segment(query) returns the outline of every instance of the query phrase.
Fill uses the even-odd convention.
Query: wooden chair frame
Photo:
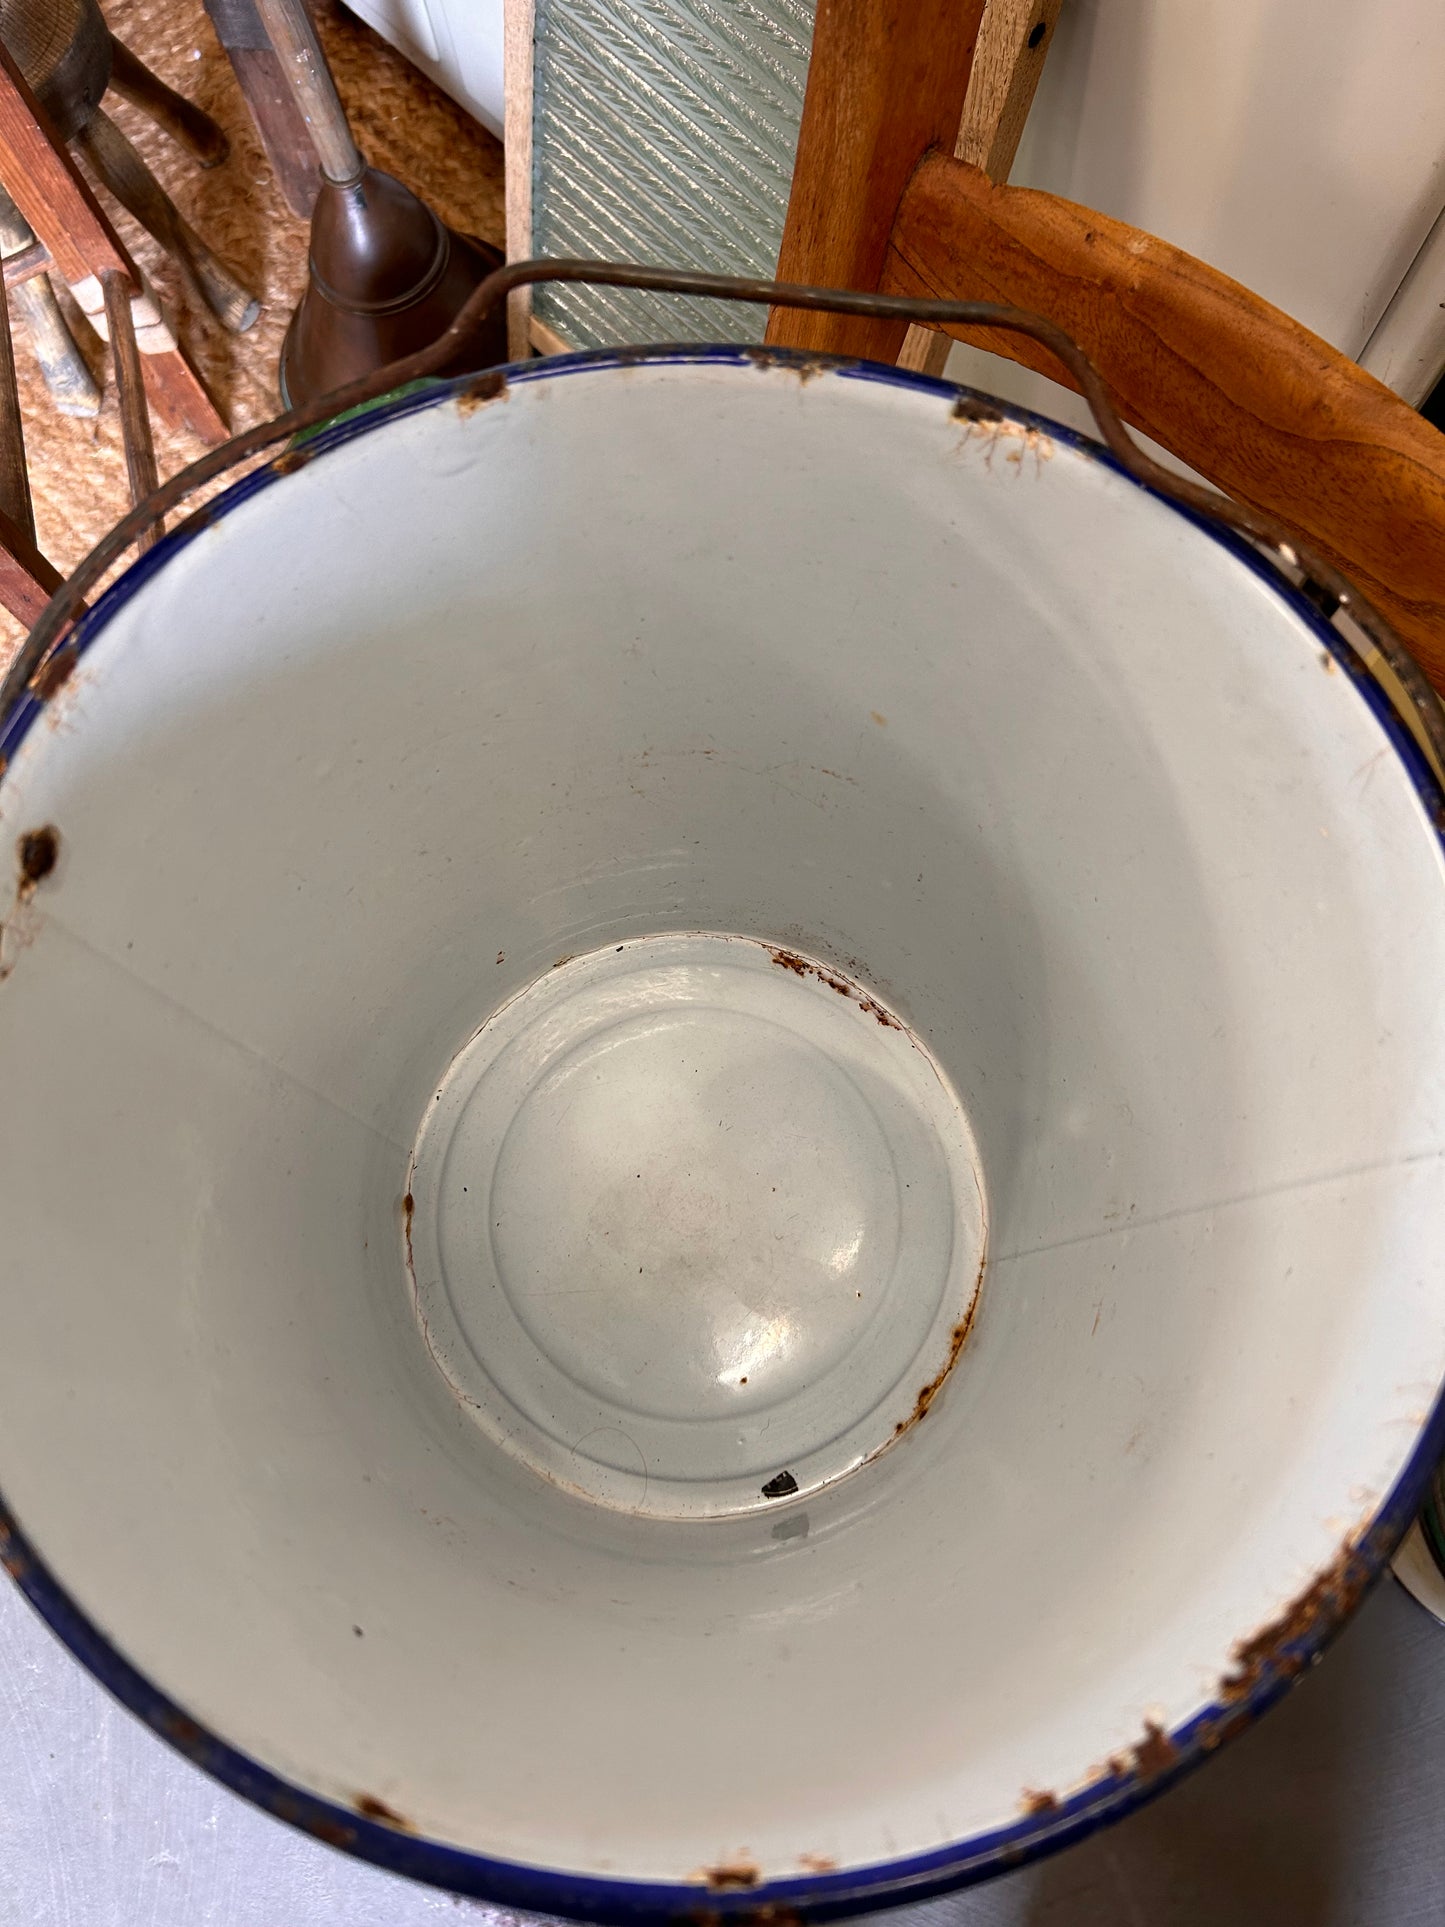
[[[0,181],[38,238],[33,246],[4,260],[3,285],[10,288],[54,267],[70,285],[81,308],[111,344],[132,500],[142,501],[157,486],[149,406],[171,425],[188,430],[213,447],[224,440],[228,429],[206,387],[178,343],[146,283],[9,53],[0,45]],[[62,578],[38,549],[25,458],[8,309],[0,299],[0,602],[28,627],[35,622]]]
[[[1103,376],[1123,417],[1236,499],[1290,527],[1359,586],[1409,645],[1438,689],[1445,689],[1445,437],[1381,383],[1319,337],[1227,276],[1150,234],[1050,194],[1000,184],[989,159],[976,133],[955,143],[943,133],[951,115],[965,124],[970,60],[938,58],[939,38],[979,41],[974,12],[945,0],[820,0],[779,277],[942,299],[999,301],[1042,313],[1071,335]],[[905,345],[900,325],[778,311],[770,319],[768,340],[808,349],[898,360]],[[959,327],[947,332],[1076,386],[1051,354],[1023,338]],[[931,49],[936,96],[927,115],[896,94]],[[1032,77],[1024,71],[1010,89],[1009,119],[1021,125]]]
[[[1416,653],[1436,686],[1445,691],[1445,436],[1349,358],[1227,276],[1154,236],[1055,196],[1005,185],[1058,15],[1060,0],[819,0],[792,187],[777,269],[779,281],[945,299],[997,301],[1034,310],[1063,327],[1100,370],[1124,418],[1239,501],[1284,523],[1358,585]],[[1029,341],[957,326],[945,334],[892,322],[779,308],[770,317],[767,340],[809,351],[859,355],[939,374],[953,335],[1076,386],[1052,355]],[[508,258],[531,253],[531,89],[533,0],[506,0]],[[512,354],[566,347],[530,318],[525,295],[513,298]]]

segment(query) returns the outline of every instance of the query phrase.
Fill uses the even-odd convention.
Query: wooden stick
[[[529,350],[545,356],[573,353],[573,345],[567,341],[551,326],[534,315],[529,320]]]
[[[246,289],[189,224],[124,133],[102,109],[97,109],[87,126],[76,136],[75,144],[86,157],[100,182],[174,258],[201,300],[230,332],[242,334],[261,316],[261,302]]]
[[[508,261],[528,259],[532,252],[533,113],[535,0],[504,0],[504,137],[506,245]],[[508,296],[508,349],[511,360],[524,362],[531,354],[531,288],[522,288]]]
[[[296,104],[309,130],[324,178],[340,185],[359,180],[365,165],[352,136],[349,124],[314,28],[302,0],[257,0],[257,9]]]
[[[38,549],[32,539],[0,511],[0,603],[28,629],[34,625],[55,591],[61,587],[64,579]]]
[[[5,256],[3,264],[4,279],[7,289],[13,289],[43,273],[52,265],[49,251],[40,243],[33,239],[13,254]]]
[[[63,579],[40,552],[36,543],[33,507],[29,485],[10,325],[3,282],[0,278],[0,602],[28,628],[32,626]]]
[[[292,95],[277,54],[268,48],[227,47],[227,54],[283,196],[292,212],[305,221],[310,219],[321,185],[320,167],[310,133]]]
[[[0,512],[33,543],[35,538],[34,514],[29,484],[11,330],[5,292],[0,279]]]
[[[210,446],[219,446],[228,438],[230,430],[183,344],[175,342],[169,352],[143,352],[141,356],[145,390],[150,405],[167,425],[191,433]]]
[[[205,0],[206,12],[225,51],[287,205],[301,218],[309,220],[319,191],[320,175],[314,146],[252,0]]]
[[[1239,500],[1278,516],[1335,563],[1393,624],[1438,686],[1445,689],[1445,437],[1380,383],[1303,326],[1206,264],[1124,223],[1042,192],[991,184],[982,173],[948,157],[925,159],[902,197],[883,283],[888,292],[945,299],[989,299],[1041,312],[1069,333],[1100,370],[1123,416]],[[952,328],[949,333],[1068,382],[1061,365],[1024,336]]]
[[[794,175],[777,272],[780,280],[869,291],[878,288],[899,196],[922,155],[932,146],[953,146],[960,120],[984,0],[819,0]],[[907,331],[903,324],[774,308],[766,328],[769,343],[894,361]]]
[[[32,231],[8,194],[0,188],[0,249],[4,249],[4,278],[11,315],[20,319],[53,401],[61,412],[73,417],[94,418],[100,407],[100,390],[58,304],[45,267],[49,265],[48,252],[36,242]],[[33,254],[40,255],[41,271],[16,279],[11,276],[11,263]]]
[[[21,324],[54,405],[60,413],[75,418],[92,419],[99,413],[101,398],[99,386],[78,346],[58,302],[48,276],[41,274],[23,281],[8,294],[12,314]]]
[[[954,152],[956,158],[982,170],[992,180],[1003,183],[1009,176],[1057,22],[1062,0],[986,0]],[[948,337],[932,329],[911,327],[898,357],[898,366],[935,376],[942,375],[951,344]]]
[[[229,152],[229,140],[220,126],[200,108],[169,87],[118,39],[111,35],[112,57],[110,87],[138,108],[195,157],[204,169],[223,163]]]
[[[143,279],[5,47],[0,42],[0,179],[90,319],[98,324],[104,316],[102,277],[108,272],[120,274],[133,288],[144,288]],[[227,426],[205,386],[156,308],[142,345],[147,388],[162,415],[172,426],[188,429],[215,446],[226,439]]]
[[[131,287],[127,278],[115,270],[107,270],[101,278],[113,359],[132,504],[138,504],[156,489],[158,480],[148,408],[131,304]],[[141,550],[151,547],[161,531],[151,527],[137,544]]]

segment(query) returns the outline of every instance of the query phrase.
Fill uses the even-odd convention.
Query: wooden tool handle
[[[12,337],[5,291],[0,280],[0,512],[32,543],[36,536],[17,386]]]
[[[110,270],[101,277],[105,303],[132,503],[137,505],[156,490],[158,479],[142,368],[133,321],[130,282],[122,273]],[[136,542],[142,552],[154,545],[162,530],[151,526]]]
[[[314,26],[302,0],[257,0],[257,9],[296,104],[310,132],[323,176],[330,181],[344,185],[360,178],[364,168]]]
[[[8,291],[9,312],[23,323],[24,331],[53,402],[61,414],[81,418],[93,418],[100,412],[101,392],[60,308],[47,274],[38,274]]]
[[[1439,688],[1445,689],[1445,437],[1374,378],[1307,329],[1216,270],[1153,236],[1046,193],[992,184],[980,171],[938,154],[924,159],[904,193],[893,229],[882,285],[890,292],[940,298],[997,300],[1038,311],[1068,332],[1099,368],[1123,416],[1238,499],[1279,517],[1336,563],[1395,626]],[[948,332],[1068,382],[1050,354],[1025,337],[954,328]]]

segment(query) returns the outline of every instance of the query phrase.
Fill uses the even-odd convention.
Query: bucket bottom
[[[669,933],[565,959],[493,1014],[452,1062],[422,1120],[408,1182],[406,1257],[421,1331],[451,1389],[495,1441],[548,1478],[602,1504],[660,1517],[692,1518],[764,1509],[832,1483],[882,1451],[925,1414],[963,1348],[983,1268],[986,1216],[976,1145],[957,1096],[926,1048],[875,995],[828,964],[739,935]]]

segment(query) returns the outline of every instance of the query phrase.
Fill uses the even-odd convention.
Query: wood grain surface
[[[256,8],[296,108],[307,127],[324,179],[347,184],[360,178],[364,165],[317,31],[304,0],[255,0]]]
[[[864,291],[878,288],[900,195],[920,158],[935,145],[951,151],[958,132],[984,0],[819,0],[791,194],[778,263],[778,279]],[[906,331],[904,324],[776,309],[770,313],[766,340],[781,345],[895,361]]]
[[[891,292],[940,298],[993,299],[1041,312],[1071,334],[1104,375],[1123,416],[1239,500],[1274,514],[1335,562],[1394,624],[1437,685],[1445,690],[1445,437],[1374,378],[1307,329],[1213,268],[1146,233],[1046,193],[992,184],[979,170],[937,155],[918,167],[899,208],[882,284]],[[1053,356],[1022,336],[957,328],[950,333],[1068,382]]]
[[[221,164],[229,153],[229,142],[223,130],[208,114],[164,83],[117,38],[111,37],[112,64],[109,84],[114,91],[137,106],[194,156],[200,165],[207,168]]]
[[[103,284],[107,274],[120,274],[134,290],[142,288],[144,279],[67,151],[54,135],[37,101],[8,53],[0,44],[0,179],[64,278],[74,287],[94,278]],[[214,445],[224,439],[228,429],[198,373],[177,345],[162,352],[143,354],[145,391],[158,412],[172,427],[185,428]]]
[[[1063,0],[987,0],[954,151],[955,157],[982,169],[992,180],[1005,181],[1011,169],[1051,42]]]
[[[1050,45],[1062,0],[986,0],[975,48],[954,154],[959,159],[980,169],[995,181],[1007,181]],[[934,376],[943,374],[950,346],[949,337],[934,330],[910,326],[898,357],[898,366]]]
[[[532,247],[533,110],[535,0],[504,0],[504,123],[506,254],[509,262],[530,258]],[[508,297],[509,356],[512,360],[525,361],[530,353],[531,288],[515,289]]]
[[[133,275],[132,264],[113,227],[46,120],[45,115],[8,52],[0,44],[0,179],[40,240],[44,243],[63,278],[72,284],[113,269]]]
[[[23,429],[16,376],[12,330],[5,293],[0,285],[0,512],[33,543],[35,536],[35,524],[27,468]]]
[[[131,304],[131,283],[123,271],[109,270],[101,277],[121,419],[132,505],[140,504],[157,488],[158,477],[140,353],[137,344]],[[142,551],[154,545],[160,531],[153,526],[136,543]]]
[[[63,580],[58,570],[43,556],[27,533],[0,512],[0,604],[27,629],[34,625],[52,595]]]

